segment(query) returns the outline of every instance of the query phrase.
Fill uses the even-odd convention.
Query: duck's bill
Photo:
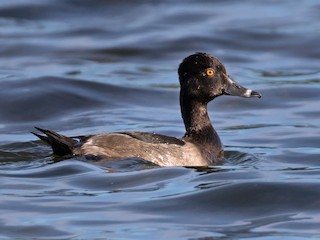
[[[233,80],[229,77],[227,77],[227,81],[225,89],[224,88],[224,93],[227,95],[238,96],[250,98],[251,97],[256,97],[261,98],[261,94],[259,92],[248,89],[247,89],[243,87],[235,81]]]

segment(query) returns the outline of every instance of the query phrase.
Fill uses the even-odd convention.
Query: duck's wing
[[[92,137],[95,138],[95,136],[99,138],[100,135],[78,136],[68,137],[58,133],[51,130],[34,127],[39,131],[46,135],[31,132],[36,136],[43,141],[52,147],[53,153],[60,156],[73,155],[74,149],[80,146]],[[147,143],[160,144],[173,144],[182,146],[186,143],[182,140],[174,137],[158,134],[145,132],[118,132],[116,133],[102,134],[104,140],[106,136],[110,136],[122,134],[130,137]],[[108,145],[107,142],[103,144]]]
[[[119,132],[120,134],[124,134],[144,142],[156,144],[174,144],[182,146],[186,143],[184,141],[175,137],[168,136],[154,133],[144,132]]]

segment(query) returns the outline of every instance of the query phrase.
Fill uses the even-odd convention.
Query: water
[[[18,0],[0,2],[0,85],[0,239],[242,239],[320,239],[320,152],[319,148],[320,32],[320,1],[240,1],[132,1]],[[243,85],[262,93],[263,99],[244,99],[233,97],[220,97],[209,105],[211,119],[225,146],[225,160],[222,165],[205,168],[159,168],[133,158],[101,166],[96,162],[85,162],[80,159],[61,160],[52,156],[50,149],[29,133],[36,126],[53,129],[67,135],[78,135],[112,131],[134,130],[181,136],[184,132],[179,110],[177,68],[183,58],[196,51],[204,51],[217,56],[224,62],[231,76]]]

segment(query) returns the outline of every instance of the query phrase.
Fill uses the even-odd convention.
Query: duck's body
[[[192,139],[186,138],[180,139],[157,134],[138,132],[127,132],[125,133],[99,134],[93,136],[83,143],[82,147],[74,149],[74,155],[95,156],[99,153],[101,157],[107,160],[113,160],[132,157],[148,160],[158,165],[165,166],[181,166],[185,165],[194,166],[202,166],[216,163],[223,156],[222,152],[222,145],[215,145],[214,149],[206,148],[210,146],[201,145],[200,149],[196,144],[192,143]]]
[[[197,53],[186,58],[179,66],[179,78],[181,87],[180,96],[181,111],[186,130],[185,136],[181,138],[177,138],[158,134],[139,132],[130,132],[108,133],[99,134],[81,137],[66,137],[50,130],[38,129],[47,136],[34,134],[50,145],[51,145],[54,153],[61,156],[68,155],[84,156],[88,158],[97,158],[109,161],[127,158],[140,158],[162,166],[206,166],[218,163],[223,157],[223,147],[219,137],[212,125],[207,112],[207,103],[216,97],[224,94],[247,97],[260,96],[260,94],[254,91],[245,89],[228,77],[225,69],[221,62],[216,58],[204,53]]]
[[[44,136],[34,133],[41,139],[53,147],[54,154],[62,156],[83,156],[90,160],[111,161],[128,158],[140,158],[161,166],[206,166],[216,164],[223,159],[223,147],[217,134],[215,134],[216,139],[212,139],[208,142],[204,142],[201,144],[189,137],[177,138],[154,133],[140,132],[126,132],[104,133],[90,136],[68,137],[59,134],[50,130],[36,128],[47,136]],[[215,144],[211,144],[213,140]]]

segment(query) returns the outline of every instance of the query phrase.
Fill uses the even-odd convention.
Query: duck
[[[185,128],[185,132],[184,136],[180,138],[149,132],[121,132],[101,133],[84,136],[78,136],[68,137],[51,130],[35,127],[40,133],[31,132],[41,140],[51,146],[54,155],[60,156],[83,157],[88,160],[93,159],[106,162],[130,158],[139,159],[161,166],[207,166],[219,164],[223,161],[224,157],[223,145],[209,118],[207,106],[209,102],[222,95],[230,95],[248,98],[255,97],[262,98],[259,92],[243,87],[229,76],[225,67],[218,58],[203,52],[197,52],[183,59],[178,68],[178,72],[180,87],[180,102],[181,114]]]

